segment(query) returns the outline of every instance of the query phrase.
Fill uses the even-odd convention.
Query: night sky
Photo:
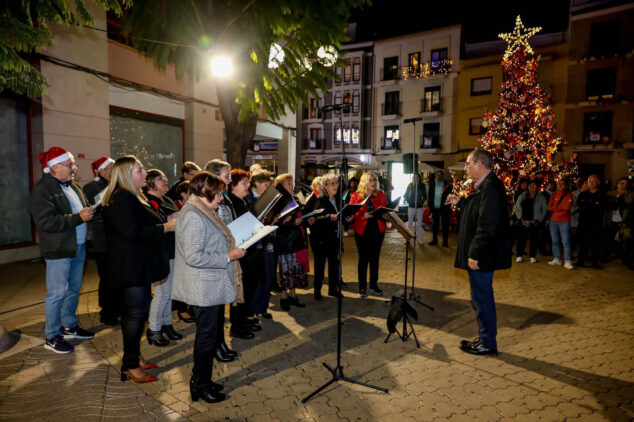
[[[356,42],[380,39],[422,31],[455,24],[463,24],[463,36],[465,42],[470,43],[498,40],[497,35],[501,32],[512,32],[516,16],[520,14],[526,27],[540,26],[544,29],[539,33],[563,32],[568,26],[569,0],[542,0],[520,1],[510,0],[504,1],[494,0],[485,2],[481,1],[413,0],[373,0],[372,5],[360,11],[354,11],[350,22],[358,22]]]

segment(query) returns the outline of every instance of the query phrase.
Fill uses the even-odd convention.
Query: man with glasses
[[[459,232],[459,239],[454,267],[467,270],[470,283],[472,303],[475,307],[479,330],[479,336],[473,341],[462,340],[460,348],[464,352],[477,355],[497,354],[497,324],[495,304],[492,283],[495,270],[511,268],[511,247],[509,231],[509,215],[505,188],[501,180],[492,172],[493,158],[489,152],[477,147],[468,157],[465,166],[465,170],[469,178],[475,181],[474,187],[467,197],[459,199],[454,193],[448,196],[446,203],[455,205],[462,209]]]
[[[30,199],[30,209],[33,219],[38,230],[41,253],[46,262],[46,278],[47,294],[45,299],[46,337],[45,348],[58,353],[71,353],[75,348],[63,339],[67,338],[87,339],[95,335],[79,327],[76,315],[78,295],[81,288],[86,251],[85,245],[87,234],[87,227],[85,223],[92,219],[94,211],[87,207],[87,199],[78,184],[73,181],[77,168],[72,154],[58,147],[53,147],[38,156],[44,173],[40,180],[33,188]]]

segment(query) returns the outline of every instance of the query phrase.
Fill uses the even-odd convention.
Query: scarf
[[[194,195],[189,196],[188,203],[202,211],[213,223],[216,227],[220,229],[230,243],[230,248],[235,248],[235,240],[231,232],[227,226],[214,210],[211,209],[203,203],[201,199]],[[245,303],[244,296],[241,265],[238,260],[232,261],[233,269],[233,279],[236,292],[236,301],[233,303],[234,307],[238,303]]]

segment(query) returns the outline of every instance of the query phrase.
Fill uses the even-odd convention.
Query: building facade
[[[564,149],[569,153],[577,153],[581,173],[586,175],[596,173],[613,186],[618,178],[634,173],[634,140],[633,136],[634,120],[634,3],[619,1],[593,1],[572,0],[570,26],[569,59],[567,75],[568,93],[566,104],[566,134],[570,144]]]

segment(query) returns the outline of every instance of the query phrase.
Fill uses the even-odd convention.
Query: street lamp
[[[333,66],[336,62],[338,57],[336,49],[332,46],[322,46],[317,50],[317,55],[321,60],[325,66],[329,67]]]
[[[233,73],[233,66],[232,62],[230,58],[226,56],[216,56],[211,59],[211,68],[212,74],[216,77],[221,78],[225,78]]]

